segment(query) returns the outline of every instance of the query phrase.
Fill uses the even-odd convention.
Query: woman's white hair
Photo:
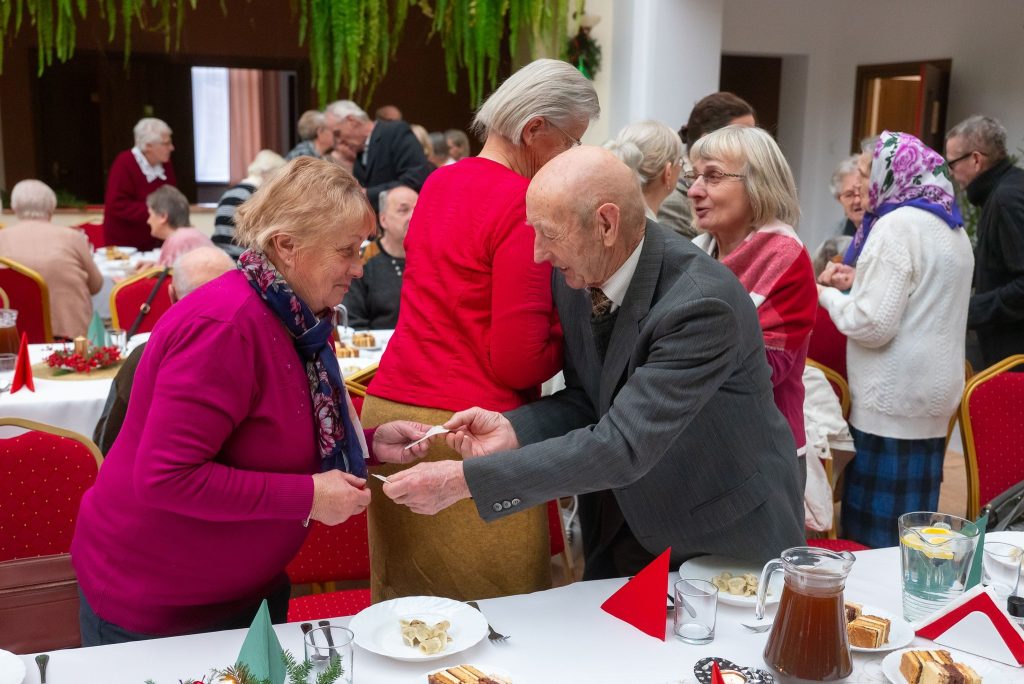
[[[143,118],[138,121],[133,130],[134,136],[135,146],[142,149],[147,145],[160,143],[165,135],[172,136],[172,130],[165,122],[157,118]]]
[[[262,149],[255,157],[247,168],[247,174],[250,179],[255,180],[259,183],[266,181],[275,172],[281,168],[287,163],[283,157],[274,151],[267,149]]]
[[[646,120],[628,125],[620,130],[616,138],[603,145],[636,172],[642,188],[646,188],[649,184],[661,175],[667,164],[681,164],[683,153],[683,145],[677,133],[663,123],[652,120]]]
[[[795,183],[789,165],[774,139],[762,128],[731,125],[706,135],[695,142],[690,152],[691,161],[701,160],[705,161],[732,162],[743,164],[743,180],[753,214],[753,227],[760,228],[775,219],[796,228],[800,213]]]
[[[482,141],[493,133],[501,136],[516,145],[522,144],[522,131],[533,118],[540,117],[553,124],[563,128],[579,122],[591,122],[600,116],[600,107],[593,83],[567,62],[551,59],[538,59],[515,72],[492,93],[477,111],[472,124],[472,129]]]
[[[19,220],[36,219],[49,220],[55,210],[57,201],[54,191],[47,185],[41,181],[33,179],[26,179],[17,183],[12,190],[10,198],[11,207]]]
[[[840,194],[843,179],[852,174],[859,174],[858,165],[859,155],[853,155],[844,159],[836,166],[830,179],[829,189],[834,198],[838,198]]]

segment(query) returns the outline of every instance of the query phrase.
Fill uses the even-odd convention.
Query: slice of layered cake
[[[909,684],[982,684],[982,679],[970,666],[955,662],[948,651],[942,650],[917,650],[904,652],[901,658],[900,672]]]
[[[891,622],[887,619],[876,616],[863,614],[847,624],[848,637],[851,646],[866,648],[879,648],[889,641]]]

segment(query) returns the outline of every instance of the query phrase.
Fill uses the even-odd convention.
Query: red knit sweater
[[[148,182],[130,150],[124,150],[116,157],[110,169],[106,186],[104,216],[104,238],[107,245],[132,246],[144,251],[160,247],[161,241],[150,236],[150,229],[147,223],[148,213],[145,201],[148,195],[165,184],[177,185],[173,166],[170,161],[163,165],[167,180],[156,179],[152,183]]]
[[[456,411],[476,405],[499,411],[509,410],[537,398],[540,384],[560,370],[562,362],[562,331],[551,299],[551,266],[533,263],[533,229],[525,224],[525,195],[529,180],[494,162],[479,158],[467,158],[433,172],[422,189],[405,243],[407,253],[398,324],[369,390],[370,394],[401,403]]]

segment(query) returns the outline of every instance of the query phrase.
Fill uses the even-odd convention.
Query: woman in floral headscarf
[[[973,260],[972,253],[953,194],[949,173],[943,157],[909,134],[885,131],[860,160],[861,175],[868,186],[865,216],[842,265],[825,270],[820,280],[830,287],[819,286],[819,301],[848,340],[848,370],[852,397],[851,426],[857,455],[847,470],[842,512],[843,536],[871,546],[892,546],[898,542],[897,517],[907,511],[937,509],[947,426],[963,391],[964,342]],[[853,282],[848,294],[842,293],[848,279]]]

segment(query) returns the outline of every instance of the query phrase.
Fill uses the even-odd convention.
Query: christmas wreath
[[[100,347],[90,346],[84,354],[67,348],[54,351],[44,360],[48,366],[56,369],[55,374],[69,373],[73,372],[82,373],[88,373],[95,369],[106,368],[113,365],[119,361],[121,357],[119,350],[116,346],[104,346]]]

